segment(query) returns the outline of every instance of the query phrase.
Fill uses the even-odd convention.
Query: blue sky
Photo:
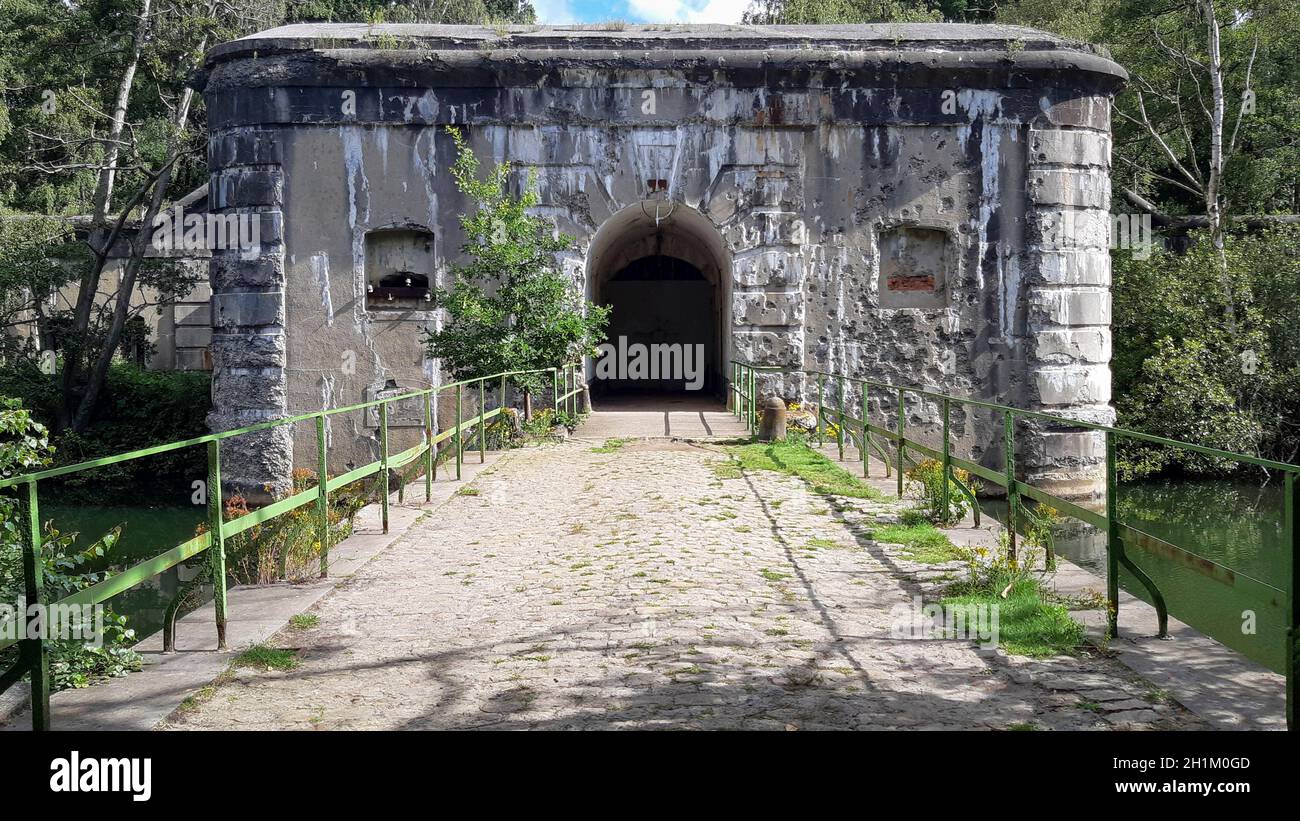
[[[652,23],[681,22],[708,23],[736,23],[750,0],[532,0],[541,23],[599,22],[613,20]]]

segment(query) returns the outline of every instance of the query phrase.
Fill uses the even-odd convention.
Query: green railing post
[[[323,412],[315,417],[318,465],[318,482],[316,506],[318,534],[320,546],[320,578],[328,578],[329,529],[328,510],[328,464],[327,457],[326,420]]]
[[[747,389],[747,372],[744,364],[738,364],[737,368],[738,378],[736,386],[738,403],[737,416],[738,421],[744,421],[747,427],[747,399],[745,394]]]
[[[747,409],[745,392],[747,388],[746,382],[747,378],[747,373],[744,365],[737,363],[737,380],[736,384],[737,398],[737,420],[744,420],[747,426]]]
[[[843,403],[844,399],[843,384],[843,376],[836,376],[837,390],[837,415],[838,421],[836,439],[838,451],[838,461],[844,461],[844,422]]]
[[[224,515],[221,483],[219,439],[208,442],[208,524],[211,538],[209,559],[214,590],[214,609],[219,651],[225,651],[227,647],[226,636],[227,618],[226,559],[224,549],[223,520]]]
[[[1284,563],[1289,566],[1287,576],[1289,583],[1286,611],[1288,619],[1286,665],[1286,720],[1288,730],[1296,729],[1296,679],[1300,672],[1300,614],[1296,606],[1296,595],[1300,588],[1300,522],[1297,518],[1300,514],[1300,488],[1294,471],[1287,471],[1284,475],[1284,531],[1286,538],[1283,544]]]
[[[1122,539],[1120,535],[1117,502],[1117,474],[1115,437],[1109,431],[1105,433],[1105,484],[1107,525],[1106,529],[1107,541],[1107,591],[1109,626],[1111,638],[1118,637],[1119,575],[1120,553],[1122,549]]]
[[[943,438],[942,449],[942,461],[941,508],[943,520],[948,522],[950,511],[950,490],[949,486],[951,469],[950,429],[950,401],[945,397],[942,401],[942,434]]]
[[[819,448],[824,446],[823,415],[824,381],[824,375],[819,372],[817,376],[816,423],[816,430]]]
[[[432,463],[432,470],[433,480],[437,481],[438,465],[438,452],[436,443],[431,437]],[[438,411],[438,401],[441,388],[433,388],[432,394],[433,412],[435,418]]]
[[[486,421],[485,416],[486,412],[485,389],[485,379],[480,377],[479,392],[478,436],[479,442],[480,460],[480,464],[485,463],[486,445]]]
[[[736,405],[735,414],[738,421],[744,418],[745,408],[744,386],[743,382],[745,371],[744,366],[739,363],[735,363],[735,368],[736,378],[733,386],[736,396]]]
[[[456,478],[458,482],[462,477],[463,449],[463,439],[461,427],[462,423],[462,401],[463,393],[461,384],[457,384],[456,389],[456,398],[455,431],[454,435],[456,463]]]
[[[754,429],[754,370],[753,365],[745,365],[745,429],[753,433]]]
[[[51,621],[39,615],[39,608],[43,602],[43,545],[37,491],[37,481],[33,480],[26,483],[27,488],[23,521],[24,525],[23,564],[25,603],[29,612],[37,613],[43,627],[48,629]],[[36,731],[50,730],[50,681],[47,652],[43,637],[38,632],[33,638],[26,620],[19,616],[16,622],[24,627],[19,649],[23,663],[30,675],[32,718],[32,728]]]
[[[425,490],[426,502],[432,502],[432,487],[436,461],[436,446],[433,440],[432,405],[432,391],[425,393],[423,397],[423,405],[426,448],[423,456],[425,464]]]
[[[897,392],[897,417],[898,433],[896,462],[897,486],[897,495],[901,499],[904,492],[904,467],[905,445],[904,439],[905,425],[904,390],[900,387]]]
[[[1004,472],[1007,489],[1007,502],[1008,506],[1007,519],[1008,544],[1009,558],[1015,560],[1017,553],[1017,541],[1019,518],[1019,493],[1016,485],[1015,448],[1014,438],[1015,426],[1014,415],[1009,411],[1004,411]]]
[[[397,501],[398,505],[404,504],[405,488],[407,482],[407,478],[405,472],[405,466],[396,469],[397,491]]]
[[[379,407],[380,425],[380,434],[381,462],[380,472],[381,476],[381,500],[382,530],[384,534],[389,532],[389,505],[390,483],[388,462],[389,458],[388,435],[388,425],[387,402],[382,402]]]
[[[753,433],[757,432],[758,403],[757,384],[757,369],[751,365],[747,370],[748,378],[748,384],[747,419],[749,430]]]
[[[869,421],[868,383],[864,380],[861,384],[861,417],[862,421],[861,456],[863,464],[864,478],[870,477],[869,468],[870,433]]]
[[[748,394],[749,388],[749,370],[747,365],[741,365],[741,374],[740,391],[742,406],[740,417],[748,431],[749,428],[750,410],[750,398]]]

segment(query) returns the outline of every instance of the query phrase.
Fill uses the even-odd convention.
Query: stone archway
[[[688,394],[723,397],[731,351],[730,323],[731,265],[726,243],[714,225],[701,212],[679,203],[648,201],[626,207],[607,219],[595,233],[587,252],[587,297],[594,303],[613,307],[607,340],[618,356],[638,345],[668,356],[667,346],[677,346],[687,357],[686,345],[695,350],[696,379],[690,380],[655,369],[654,373],[624,373],[607,379],[613,368],[589,367],[589,378],[594,394]]]

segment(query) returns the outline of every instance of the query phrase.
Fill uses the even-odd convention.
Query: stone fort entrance
[[[608,337],[612,355],[620,367],[593,365],[591,384],[594,398],[611,395],[633,396],[660,393],[723,397],[732,349],[730,313],[731,263],[725,241],[707,217],[689,206],[656,198],[632,205],[607,218],[593,237],[586,259],[588,299],[612,308]],[[631,358],[622,352],[637,344],[646,351],[645,362],[655,367],[649,378],[621,367]],[[681,355],[681,374],[666,365]]]
[[[212,209],[253,214],[262,222],[260,254],[217,254],[213,260],[214,430],[365,400],[386,387],[415,389],[444,381],[437,362],[425,358],[419,331],[442,320],[423,288],[443,284],[462,242],[456,217],[468,208],[447,173],[455,152],[446,127],[462,129],[482,161],[513,163],[519,185],[533,168],[544,212],[577,243],[560,261],[577,291],[614,308],[613,337],[704,345],[707,393],[724,393],[730,359],[865,377],[1096,421],[1109,421],[1109,98],[1126,78],[1121,68],[1090,49],[1031,29],[972,25],[511,27],[338,24],[287,26],[221,45],[210,53],[201,84],[208,106]],[[1099,435],[1056,425],[1025,432],[1019,463],[1040,486],[1076,496],[1092,491],[1103,452]],[[239,439],[222,458],[237,487],[251,493],[287,490],[290,467],[314,465],[314,435],[282,428]],[[970,409],[954,418],[952,437],[959,452],[994,467],[1001,462],[1001,419]],[[361,464],[375,452],[375,430],[362,419],[331,428],[332,449],[354,449]],[[811,387],[799,377],[770,376],[759,390],[806,402]],[[590,361],[586,372],[598,399],[637,387],[614,379],[600,385]],[[925,428],[937,418],[934,407],[905,406],[909,429]],[[896,415],[889,396],[872,396],[872,413]]]

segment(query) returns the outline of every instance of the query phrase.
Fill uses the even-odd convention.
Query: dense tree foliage
[[[1117,407],[1122,425],[1218,448],[1294,461],[1300,453],[1300,345],[1295,332],[1300,325],[1300,229],[1282,228],[1232,237],[1226,247],[1231,277],[1230,288],[1238,307],[1236,325],[1230,329],[1222,319],[1228,292],[1220,277],[1214,249],[1205,233],[1200,231],[1195,245],[1185,253],[1160,252],[1143,261],[1124,251],[1114,254],[1114,374]],[[1128,475],[1140,476],[1175,467],[1200,475],[1220,474],[1233,466],[1205,457],[1181,455],[1166,448],[1132,447],[1123,456]]]
[[[111,363],[145,307],[187,292],[196,283],[184,269],[144,260],[154,217],[165,204],[207,182],[203,102],[187,84],[211,44],[283,23],[316,20],[375,22],[532,22],[533,7],[519,0],[180,0],[5,0],[0,18],[0,335],[0,357],[11,364],[37,355],[31,344],[6,332],[20,322],[32,322],[46,347],[57,338],[61,400],[54,427],[84,432],[92,422]],[[72,308],[60,308],[49,295],[66,287],[78,296]]]
[[[765,24],[813,24],[891,22],[938,22],[942,21],[985,22],[992,19],[995,0],[756,0],[744,14],[745,22]]]
[[[1286,216],[1300,213],[1300,65],[1300,6],[1290,0],[1249,0],[1228,5],[1207,0],[1086,0],[1066,5],[1049,0],[1022,0],[1000,11],[997,19],[1045,28],[1075,38],[1104,44],[1133,77],[1116,101],[1112,210],[1149,213],[1176,249],[1190,244],[1186,253],[1160,252],[1143,261],[1123,251],[1114,252],[1114,392],[1121,426],[1285,460],[1298,457],[1300,347],[1293,338],[1300,316],[1300,229],[1285,224]],[[1125,455],[1125,469],[1134,477],[1172,468],[1202,474],[1225,471],[1229,465],[1152,448],[1135,448]]]
[[[528,0],[431,0],[402,0],[395,2],[388,0],[288,0],[285,21],[290,23],[318,21],[322,22],[455,23],[468,24],[499,23],[530,24],[536,21],[535,11]]]

